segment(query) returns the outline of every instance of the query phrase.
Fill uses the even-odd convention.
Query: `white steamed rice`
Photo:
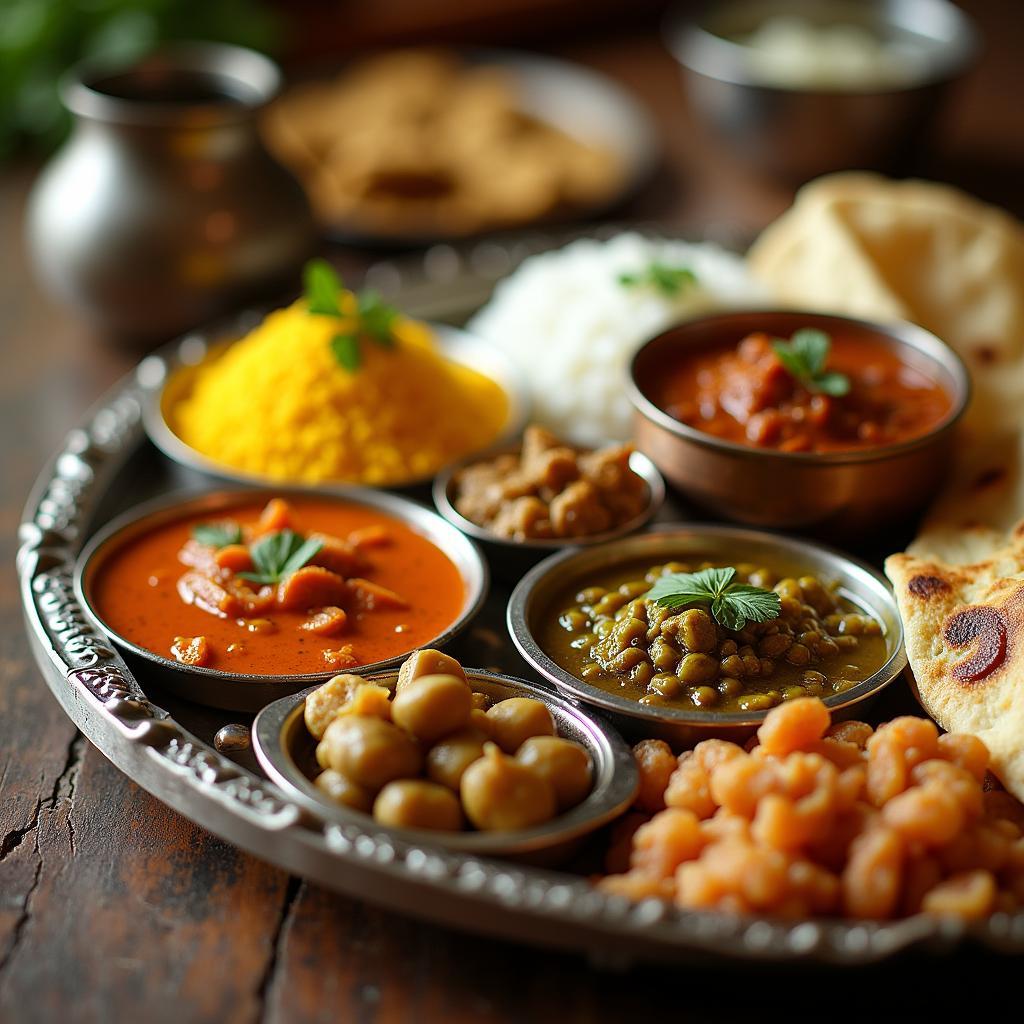
[[[597,445],[605,441],[629,439],[630,406],[624,390],[629,360],[639,345],[673,324],[714,310],[751,306],[764,299],[763,289],[750,278],[744,259],[718,246],[648,238],[637,233],[625,233],[606,241],[583,239],[557,250],[531,257],[497,287],[491,300],[471,321],[468,329],[502,348],[518,363],[531,391],[533,421],[543,424],[562,437],[582,445]],[[625,288],[618,279],[622,273],[641,273],[653,262],[692,269],[698,281],[670,299],[649,286]]]

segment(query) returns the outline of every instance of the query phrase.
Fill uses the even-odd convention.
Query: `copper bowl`
[[[725,313],[692,320],[662,333],[642,346],[631,363],[628,390],[634,409],[633,427],[635,447],[649,456],[668,481],[700,505],[731,520],[762,527],[796,529],[834,538],[851,538],[880,527],[900,524],[923,510],[947,475],[954,428],[970,398],[969,373],[956,353],[931,333],[903,321],[888,326],[831,314],[780,310]],[[751,332],[764,331],[787,338],[802,327],[879,339],[896,349],[902,361],[941,383],[952,401],[947,415],[927,433],[902,443],[846,452],[796,453],[737,444],[683,424],[655,404],[645,391],[665,356],[685,347],[714,346],[730,340],[737,343]]]

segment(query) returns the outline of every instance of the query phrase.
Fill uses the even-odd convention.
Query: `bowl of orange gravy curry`
[[[634,441],[669,481],[697,503],[735,521],[771,528],[797,528],[839,537],[905,521],[925,507],[944,477],[955,425],[968,403],[970,387],[967,372],[957,355],[934,335],[908,322],[882,325],[840,316],[798,311],[743,311],[700,318],[672,328],[646,343],[635,355],[630,372],[629,394],[634,408]]]
[[[346,671],[378,671],[398,664],[411,650],[444,645],[468,623],[482,605],[489,580],[486,565],[473,543],[437,515],[408,499],[371,491],[336,497],[251,490],[169,498],[130,511],[100,531],[84,549],[76,570],[75,585],[79,598],[108,636],[130,658],[142,658],[157,669],[160,684],[198,703],[236,710],[256,710],[269,701]]]

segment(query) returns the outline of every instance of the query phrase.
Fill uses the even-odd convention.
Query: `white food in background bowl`
[[[913,82],[923,70],[921,63],[923,52],[904,42],[880,38],[867,28],[858,25],[841,23],[818,25],[800,17],[780,16],[765,20],[751,35],[737,40],[746,47],[748,71],[764,84],[786,89],[881,90],[905,86]]]
[[[606,241],[583,239],[556,250],[531,257],[497,287],[491,300],[469,323],[469,330],[497,345],[518,362],[531,392],[533,419],[563,437],[580,445],[596,445],[609,440],[629,439],[631,410],[624,388],[630,358],[642,343],[674,324],[712,311],[756,305],[766,299],[764,288],[751,280],[743,258],[714,244],[649,238],[637,233],[624,233]],[[641,275],[654,263],[691,270],[697,279],[670,298],[648,283],[627,288],[619,280],[620,274]]]

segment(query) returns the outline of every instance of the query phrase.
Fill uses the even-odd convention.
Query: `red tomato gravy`
[[[372,509],[338,501],[302,497],[233,506],[220,512],[189,516],[152,527],[118,546],[103,560],[87,584],[94,609],[107,626],[130,643],[179,662],[233,672],[272,675],[340,672],[404,654],[428,644],[462,613],[466,587],[458,568],[437,546],[396,519]],[[323,551],[311,559],[308,573],[300,569],[273,585],[247,581],[237,573],[254,567],[248,553],[260,536],[286,529],[325,537]],[[243,543],[218,548],[200,543],[191,536],[194,526],[229,521],[241,527]]]
[[[920,437],[938,425],[952,410],[952,397],[941,384],[901,359],[895,349],[882,340],[859,334],[855,336],[833,335],[826,369],[847,375],[851,386],[846,396],[835,397],[810,391],[788,373],[775,354],[768,334],[753,333],[741,341],[675,353],[662,364],[647,390],[652,401],[682,423],[734,443],[789,452],[843,452],[887,446]]]

